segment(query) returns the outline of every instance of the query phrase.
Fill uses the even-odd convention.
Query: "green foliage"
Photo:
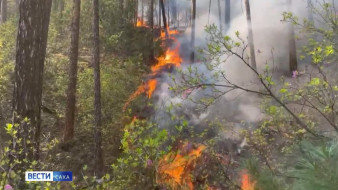
[[[112,164],[113,175],[112,177],[111,186],[117,189],[124,189],[141,188],[145,189],[154,188],[156,185],[155,177],[156,173],[155,171],[159,161],[165,153],[171,150],[171,147],[167,145],[168,141],[168,132],[164,129],[160,129],[157,125],[140,120],[136,120],[125,128],[123,137],[121,141],[123,154],[117,161],[115,164]]]

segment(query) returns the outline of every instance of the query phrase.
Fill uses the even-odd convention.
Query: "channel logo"
[[[33,182],[42,181],[72,181],[72,172],[68,171],[26,171],[25,174],[25,181],[35,181]]]

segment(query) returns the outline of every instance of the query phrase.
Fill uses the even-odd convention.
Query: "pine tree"
[[[100,51],[99,44],[100,46],[99,39],[99,0],[93,0],[93,19],[92,23],[93,31],[93,39],[92,60],[92,64],[94,68],[94,130],[95,150],[94,154],[95,160],[95,174],[98,178],[102,177],[104,170],[102,148],[102,136],[101,131],[102,123],[101,119],[102,115],[101,106],[101,91],[100,68]]]
[[[79,44],[79,34],[80,18],[81,0],[73,0],[73,8],[71,28],[71,41],[69,57],[69,77],[67,93],[67,101],[65,125],[64,134],[64,141],[68,141],[72,139],[74,135],[75,114],[76,102],[76,97],[77,75],[77,71]]]

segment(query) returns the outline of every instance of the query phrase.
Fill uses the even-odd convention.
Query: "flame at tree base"
[[[207,146],[200,145],[196,148],[192,148],[192,144],[186,142],[183,146],[184,151],[179,153],[175,152],[172,152],[166,155],[160,160],[158,170],[158,183],[160,184],[167,185],[174,189],[186,189],[193,190],[193,184],[191,176],[191,173],[195,167],[197,159],[201,156],[202,152]]]
[[[178,67],[180,66],[182,62],[182,58],[181,58],[179,53],[180,47],[180,43],[171,35],[179,34],[178,30],[173,30],[167,29],[169,35],[168,38],[169,39],[174,41],[174,47],[170,48],[166,50],[165,55],[157,57],[156,60],[157,60],[157,64],[151,67],[151,73],[148,75],[151,77],[155,77],[160,74],[161,74],[164,69],[167,68],[174,67]],[[149,100],[151,98],[156,89],[158,83],[156,79],[152,79],[150,80],[149,80],[144,84],[138,87],[138,88],[128,99],[123,108],[123,111],[125,111],[129,104],[133,101],[140,95],[144,93],[147,94]],[[145,23],[143,21],[139,20],[137,23],[137,27],[146,27]],[[164,43],[167,38],[165,34],[162,30],[160,38],[161,39],[162,39]]]
[[[244,171],[242,175],[242,180],[241,189],[244,190],[253,190],[255,189],[255,185],[256,183],[250,179],[250,177],[248,173],[246,172],[248,171]]]

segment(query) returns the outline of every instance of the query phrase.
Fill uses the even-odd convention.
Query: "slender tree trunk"
[[[99,36],[99,0],[93,0],[93,21],[92,25],[93,29],[93,35],[92,64],[94,68],[94,131],[95,147],[95,151],[94,155],[95,159],[95,174],[98,178],[102,178],[104,166],[103,164],[102,143],[101,124],[102,126],[101,115],[102,115],[101,110],[101,93],[100,70],[100,59]]]
[[[170,21],[170,0],[166,0],[167,4],[167,15],[168,21],[167,19],[168,28],[169,28],[171,24]]]
[[[13,100],[13,114],[14,122],[19,123],[24,117],[30,119],[30,122],[23,126],[23,132],[18,134],[23,140],[29,140],[34,143],[25,147],[21,147],[28,156],[28,159],[35,158],[37,161],[39,157],[40,136],[41,116],[42,96],[42,92],[44,64],[46,52],[48,32],[52,0],[38,0],[34,1],[30,0],[21,0],[19,5],[20,13],[17,41],[16,54],[15,77]],[[27,158],[27,157],[24,153],[22,159]],[[34,150],[31,149],[33,145]]]
[[[7,0],[2,0],[1,3],[1,16],[0,23],[3,23],[7,21],[7,7],[8,9],[7,4]]]
[[[141,0],[141,21],[144,22],[144,0]]]
[[[255,69],[257,69],[256,63],[255,52],[254,44],[253,33],[251,19],[250,7],[250,3],[249,0],[245,0],[246,14],[247,18],[248,30],[248,39],[249,43],[250,53],[251,66]]]
[[[119,0],[119,4],[120,18],[120,26],[121,28],[124,24],[124,17],[126,16],[124,10],[124,0]]]
[[[314,23],[313,12],[312,7],[313,9],[312,0],[307,0],[308,12],[308,20],[313,23]]]
[[[223,29],[222,28],[222,14],[220,0],[218,0],[218,7],[219,21],[219,26],[221,33]]]
[[[173,0],[172,3],[173,6],[172,11],[172,18],[173,16],[172,22],[174,25],[175,27],[177,23],[177,4],[176,0]]]
[[[138,19],[138,4],[139,6],[138,0],[135,0],[135,11],[134,20],[134,24],[136,24]]]
[[[225,30],[229,30],[230,26],[231,10],[231,5],[230,0],[225,0]]]
[[[149,62],[152,66],[155,62],[154,51],[154,0],[150,0],[149,11],[149,16],[148,21],[149,19],[149,25],[151,29],[151,37],[148,39],[150,39],[149,44],[150,42],[150,49]]]
[[[72,139],[74,135],[75,114],[76,106],[76,96],[77,74],[77,64],[78,60],[79,42],[79,32],[80,18],[81,0],[73,0],[73,11],[71,27],[71,39],[69,59],[69,77],[67,93],[67,103],[65,121],[64,137],[64,141],[68,141]]]
[[[162,28],[161,27],[162,23],[161,24],[162,14],[161,0],[158,0],[158,27]]]
[[[186,24],[185,22],[187,28],[189,24],[188,11],[188,10],[185,11],[186,15],[185,13],[185,18]]]
[[[292,74],[293,71],[297,71],[298,67],[297,58],[296,46],[295,37],[294,28],[292,23],[289,23],[289,57],[289,65],[290,73]],[[293,0],[288,0],[288,5],[289,11],[291,11],[292,1]]]
[[[191,63],[194,63],[195,59],[195,36],[196,20],[196,0],[192,0],[192,21],[191,38],[191,46],[192,50],[191,51]]]
[[[168,29],[168,25],[167,23],[165,11],[164,0],[160,0],[161,7],[162,11],[162,15],[164,27],[164,29],[166,37],[167,39],[169,36]]]
[[[209,21],[210,23],[210,19],[211,7],[211,0],[209,0],[209,4],[208,17],[208,25],[210,24]]]
[[[162,13],[161,0],[159,0],[159,4],[157,5],[159,5],[158,9],[159,13],[158,11],[159,18],[158,23],[160,29],[161,27],[161,20],[162,18],[161,17]]]

